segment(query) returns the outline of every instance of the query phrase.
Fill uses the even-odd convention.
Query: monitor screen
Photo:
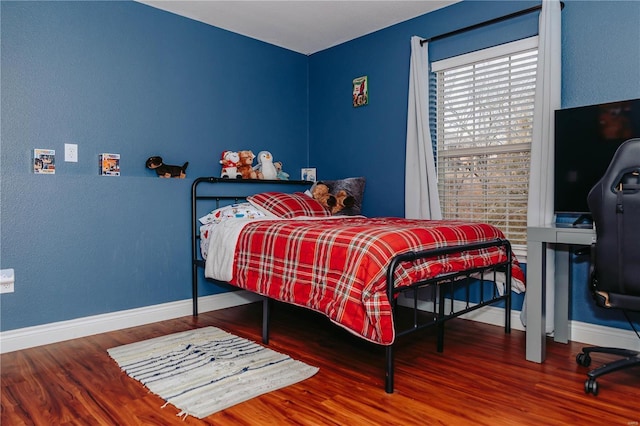
[[[621,143],[631,138],[640,137],[640,99],[630,100],[565,109],[555,110],[555,153],[554,184],[555,213],[588,214],[587,196],[590,190],[604,174],[616,150]]]

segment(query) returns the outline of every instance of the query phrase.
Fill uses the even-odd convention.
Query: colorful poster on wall
[[[368,104],[368,80],[367,76],[363,76],[357,78],[353,80],[353,107],[360,107]]]
[[[302,180],[307,181],[311,181],[315,182],[316,180],[316,168],[302,168],[301,171],[301,176]]]
[[[47,149],[34,149],[34,160],[33,167],[34,173],[39,174],[55,174],[55,150]]]
[[[120,176],[120,155],[111,153],[103,153],[99,155],[99,174],[103,176]]]

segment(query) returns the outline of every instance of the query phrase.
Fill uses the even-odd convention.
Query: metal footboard
[[[417,252],[409,252],[395,256],[392,260],[386,274],[388,299],[392,307],[396,329],[396,338],[433,326],[437,326],[437,351],[442,353],[444,345],[444,322],[483,307],[504,300],[505,304],[505,333],[511,333],[511,272],[512,254],[510,242],[501,238],[492,241],[465,245],[447,247]],[[494,247],[501,248],[506,254],[506,261],[489,266],[447,274],[399,288],[396,287],[394,277],[396,269],[404,262],[411,262],[421,259],[429,258],[484,249]],[[397,298],[399,294],[413,292],[413,325],[399,330],[396,322],[397,306]],[[435,296],[433,300],[433,312],[420,322],[418,304],[418,290],[429,287],[433,287]],[[394,344],[385,347],[385,391],[393,394],[394,386]],[[453,296],[454,290],[460,287],[465,287],[465,299],[461,308],[455,309]],[[480,300],[476,303],[471,303],[469,287],[478,282],[480,286]],[[498,271],[503,271],[505,276],[502,293],[497,290],[497,281],[496,276]],[[492,297],[484,299],[484,288],[489,283],[493,289]],[[451,296],[448,311],[446,300],[447,295]],[[486,273],[493,276],[490,280],[485,278]]]

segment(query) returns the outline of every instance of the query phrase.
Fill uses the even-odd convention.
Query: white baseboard
[[[0,353],[4,353],[126,328],[192,315],[192,306],[191,299],[100,315],[0,332]],[[570,321],[570,340],[591,345],[609,346],[636,350],[640,350],[640,341],[633,331],[580,322]],[[251,303],[262,299],[258,294],[244,291],[234,291],[215,295],[199,297],[199,312],[206,312]],[[489,306],[461,316],[463,318],[488,324],[500,326],[504,326],[504,309]],[[512,329],[524,331],[519,311],[512,311],[511,316]],[[412,307],[412,300],[400,298],[399,304]],[[418,307],[424,310],[430,310],[430,306],[425,302],[420,301]],[[460,309],[463,302],[456,301],[453,308]]]
[[[632,350],[640,350],[640,340],[632,330],[627,330],[574,321],[570,321],[570,340],[583,343],[590,345],[594,345],[621,348]]]
[[[584,343],[588,345],[606,346],[634,350],[640,350],[640,340],[633,331],[587,323],[575,321],[570,321],[570,340],[576,342]],[[504,309],[492,306],[488,306],[460,316],[462,318],[498,326],[504,326]],[[511,329],[523,331],[526,330],[520,319],[520,311],[511,311]],[[418,301],[418,308],[427,311],[432,311],[433,304],[429,302]],[[398,303],[404,306],[412,307],[413,303],[412,299],[404,298],[400,298]],[[458,301],[454,301],[454,309],[459,310],[464,308],[464,302]],[[447,299],[447,305],[451,301]]]
[[[93,316],[7,331],[0,332],[0,354],[28,348],[92,335],[187,316],[192,314],[192,303],[191,299]],[[254,293],[243,291],[234,291],[208,296],[202,296],[199,300],[199,312],[206,312],[249,303],[260,300],[260,296]]]

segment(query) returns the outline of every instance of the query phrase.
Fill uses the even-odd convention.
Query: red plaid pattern
[[[246,225],[241,234],[236,249],[233,285],[282,301],[309,308],[327,315],[330,319],[348,330],[373,342],[385,345],[393,343],[395,336],[391,307],[386,294],[386,271],[392,257],[401,253],[505,238],[501,231],[487,224],[444,221],[425,221],[396,218],[366,218],[356,217],[337,220],[298,220],[253,222]],[[506,260],[506,254],[497,247],[453,256],[426,259],[401,265],[396,271],[396,286],[402,286],[441,274],[494,264]],[[512,271],[514,278],[524,283],[524,275],[514,259]]]
[[[316,200],[300,192],[293,193],[293,194],[277,192],[267,192],[256,194],[246,198],[252,205],[265,210],[275,215],[280,218],[291,218],[299,216],[319,217],[324,217],[331,216],[331,212]]]

